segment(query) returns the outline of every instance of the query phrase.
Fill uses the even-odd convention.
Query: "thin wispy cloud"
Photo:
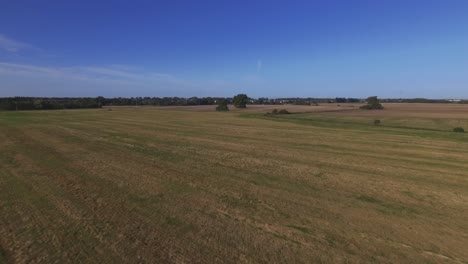
[[[113,67],[102,67],[91,66],[87,67],[79,67],[78,69],[84,72],[89,74],[93,74],[110,77],[115,78],[128,79],[132,79],[136,80],[140,79],[144,77],[144,74],[140,73],[134,73],[130,71],[120,70]]]
[[[127,81],[132,82],[145,82],[153,80],[175,80],[177,79],[168,74],[153,72],[140,72],[121,70],[117,69],[113,66],[89,66],[81,67],[83,66],[69,67],[53,67],[18,64],[4,62],[0,62],[0,73],[13,75],[34,76],[39,76],[52,78],[57,77],[73,79],[102,80]]]
[[[31,65],[0,62],[0,96],[14,96],[18,95],[31,96],[37,95],[52,96],[65,96],[69,95],[80,96],[102,95],[106,96],[168,96],[193,94],[198,96],[201,90],[212,95],[220,95],[220,91],[233,88],[230,84],[219,80],[189,80],[174,76],[170,74],[144,70],[143,68],[122,65],[57,67]],[[40,91],[40,94],[36,94],[33,90]]]
[[[30,44],[16,40],[13,39],[6,36],[2,34],[0,34],[0,49],[8,52],[12,52],[15,53],[20,51],[21,50],[33,50],[37,49],[37,48]]]
[[[259,58],[259,60],[257,60],[257,72],[260,72],[262,68],[262,62]]]
[[[89,74],[95,74],[112,78],[135,80],[176,80],[176,78],[169,74],[156,72],[148,72],[136,67],[118,65],[118,66],[111,65],[106,67],[98,66],[78,67],[79,70]]]
[[[61,72],[52,68],[34,66],[30,65],[24,65],[20,64],[8,63],[0,62],[0,73],[21,74],[22,74],[57,74]]]

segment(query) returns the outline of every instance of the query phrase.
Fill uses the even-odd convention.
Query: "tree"
[[[246,94],[237,94],[233,99],[233,103],[236,108],[246,108],[246,103],[247,105],[248,98]]]
[[[376,109],[383,109],[383,107],[380,102],[377,96],[370,96],[372,97],[368,97],[366,101],[367,101],[367,104],[360,107],[362,109],[369,109],[367,110]]]
[[[216,111],[229,111],[227,100],[223,99],[219,99],[218,102],[218,106],[216,107]]]
[[[100,108],[104,105],[105,101],[105,98],[102,96],[98,96],[97,98],[96,96],[96,100],[98,107],[99,108]]]

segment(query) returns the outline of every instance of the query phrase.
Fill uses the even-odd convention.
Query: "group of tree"
[[[360,107],[361,109],[374,110],[374,109],[377,110],[383,109],[383,107],[380,101],[377,97],[378,96],[370,96],[372,97],[368,97],[366,101],[368,103]]]
[[[234,96],[231,102],[236,108],[246,108],[249,101],[249,97],[245,94],[239,94],[235,96]],[[224,99],[219,99],[218,102],[218,106],[216,107],[216,111],[229,111],[228,105],[229,101],[230,100]]]
[[[228,105],[228,101],[224,99],[219,99],[218,102],[218,104],[216,108],[216,111],[229,111]]]
[[[232,102],[236,108],[246,108],[246,106],[248,102],[248,96],[245,94],[239,94],[235,96],[234,95],[233,102]]]

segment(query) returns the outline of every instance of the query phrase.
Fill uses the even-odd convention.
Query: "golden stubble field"
[[[464,263],[468,262],[468,136],[450,132],[452,124],[467,125],[468,107],[455,105],[392,105],[383,111],[359,111],[357,106],[329,106],[334,109],[348,107],[349,111],[323,111],[272,118],[259,113],[271,110],[256,106],[244,111],[220,113],[196,109],[138,107],[88,110],[17,112],[0,112],[0,262],[27,263],[317,263]],[[382,126],[369,125],[374,118],[383,119]]]

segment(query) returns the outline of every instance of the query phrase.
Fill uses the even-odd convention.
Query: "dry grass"
[[[422,131],[403,127],[372,126],[360,121],[374,118],[372,112],[301,114],[278,118],[268,118],[251,112],[265,112],[269,109],[250,109],[247,114],[167,110],[149,108],[116,108],[112,111],[98,110],[0,112],[0,259],[18,263],[86,262],[117,263],[149,262],[202,263],[224,262],[231,263],[305,263],[314,262],[467,263],[468,225],[468,139],[466,135],[434,130]],[[422,116],[412,120],[422,127],[428,122]],[[447,111],[444,120],[450,124],[450,116]],[[398,111],[388,107],[388,113]]]

